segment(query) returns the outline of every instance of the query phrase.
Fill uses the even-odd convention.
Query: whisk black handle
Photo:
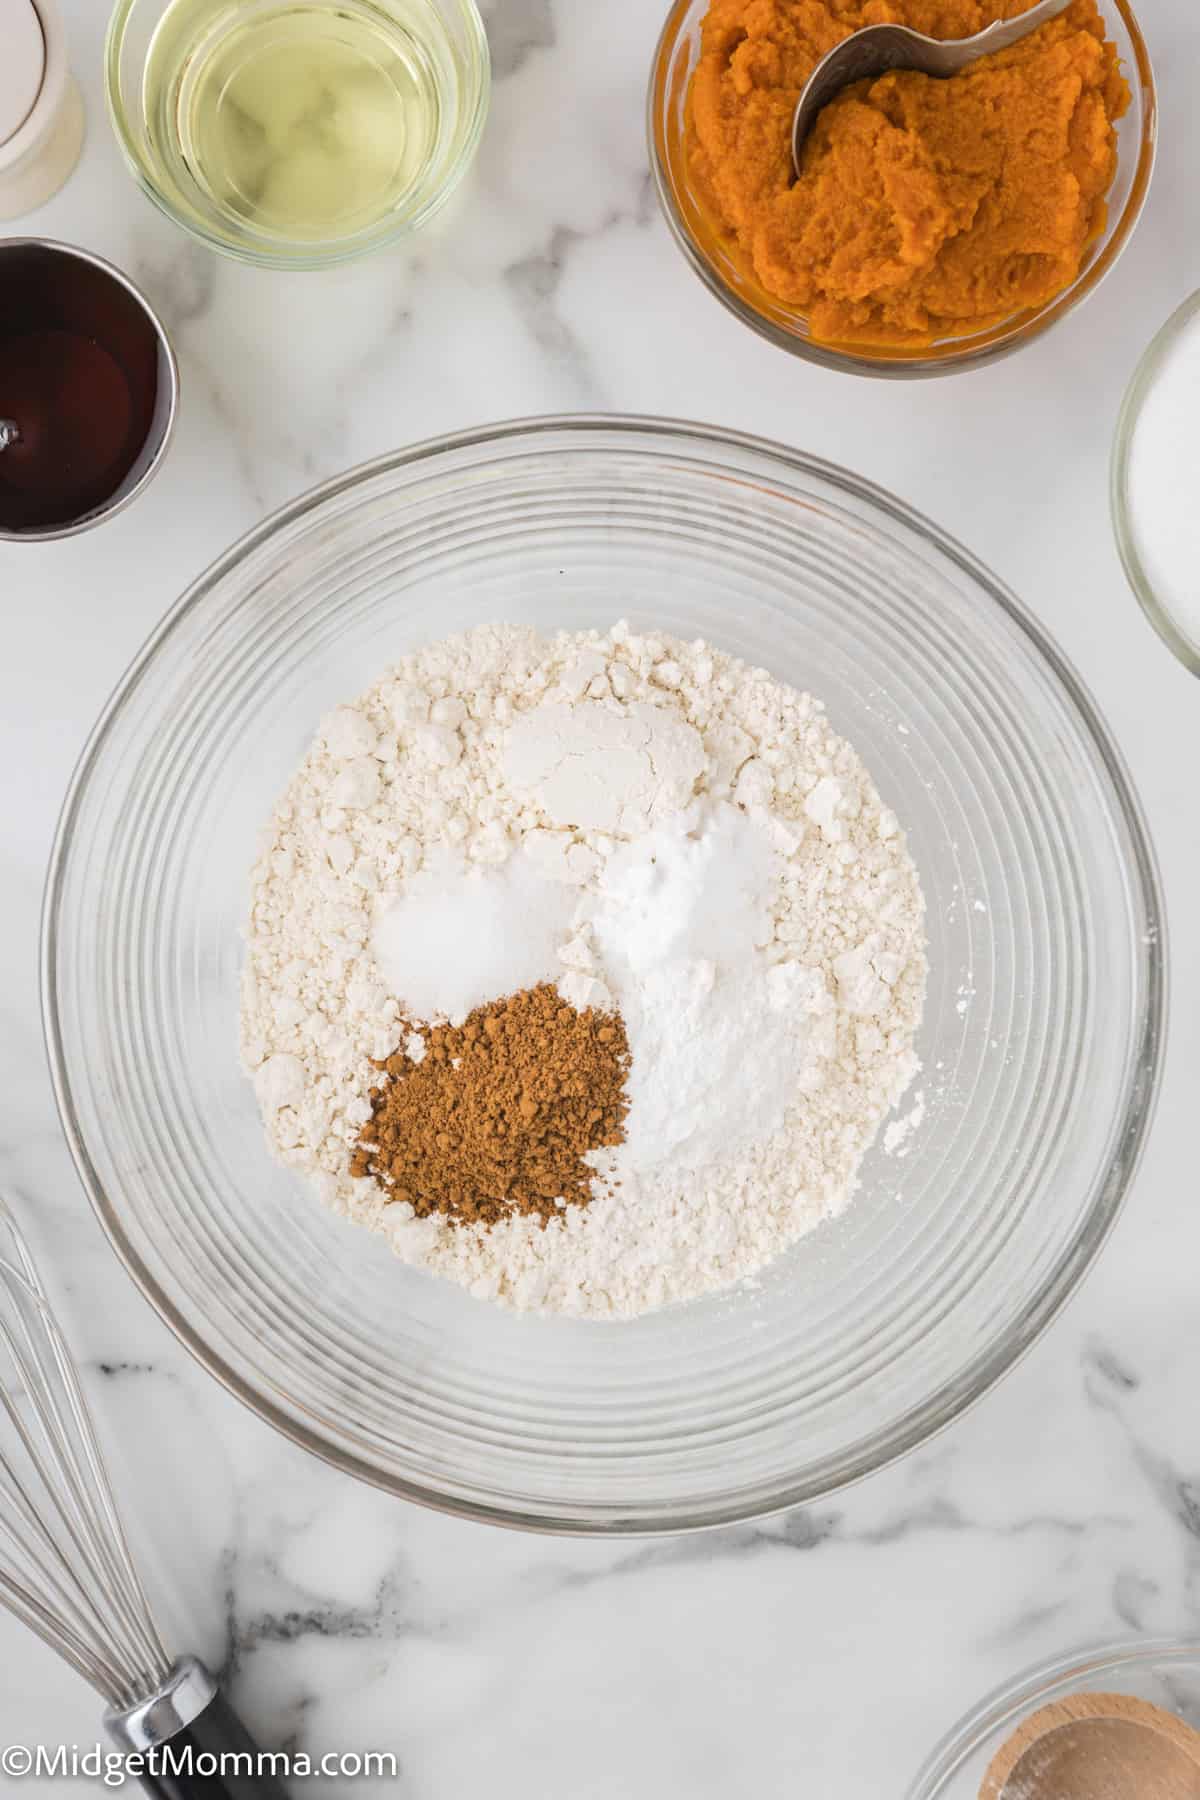
[[[287,1791],[272,1768],[272,1758],[263,1754],[205,1666],[191,1657],[177,1663],[160,1692],[133,1709],[107,1715],[106,1726],[120,1747],[143,1758],[139,1778],[142,1786],[155,1800],[290,1800]]]
[[[141,1776],[143,1787],[158,1800],[287,1800],[287,1792],[223,1693],[218,1691],[204,1711],[170,1740],[171,1759],[160,1752],[154,1766],[155,1773]]]

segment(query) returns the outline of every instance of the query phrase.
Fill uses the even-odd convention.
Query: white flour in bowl
[[[242,1049],[275,1154],[315,1180],[329,1205],[387,1235],[400,1256],[512,1307],[598,1317],[627,1316],[733,1285],[848,1203],[862,1155],[918,1067],[913,1048],[925,984],[922,896],[902,835],[854,751],[831,730],[818,702],[715,650],[619,625],[610,632],[542,636],[522,626],[488,626],[408,656],[355,702],[331,713],[276,810],[255,868],[243,992]],[[559,992],[574,1005],[620,1009],[632,1053],[625,1143],[597,1157],[595,1197],[545,1224],[520,1214],[485,1229],[424,1217],[348,1171],[378,1077],[370,1059],[425,1046],[411,1031],[556,973],[547,966],[555,939]]]

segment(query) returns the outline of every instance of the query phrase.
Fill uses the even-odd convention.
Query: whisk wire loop
[[[39,1590],[47,1617],[56,1616],[73,1635],[89,1634],[94,1643],[103,1633],[103,1619],[93,1604],[79,1595],[70,1566],[42,1519],[38,1515],[25,1488],[2,1463],[0,1468],[0,1537],[12,1553],[11,1567],[19,1572],[11,1575],[9,1564],[0,1551],[0,1573],[13,1591],[28,1593],[32,1599]],[[8,1411],[6,1395],[0,1395]]]
[[[40,1599],[0,1570],[0,1601],[21,1623],[34,1632],[53,1651],[69,1663],[94,1688],[102,1694],[119,1687],[122,1678],[109,1659],[101,1657],[60,1618],[50,1612]]]
[[[171,1667],[128,1547],[79,1377],[32,1258],[4,1197],[0,1194],[0,1222],[9,1243],[0,1257],[0,1452],[0,1601],[93,1684],[112,1706],[128,1705],[157,1688]]]
[[[77,1529],[76,1540],[106,1601],[123,1624],[145,1665],[141,1673],[153,1672],[166,1662],[112,1497],[105,1468],[75,1367],[32,1264],[28,1265],[33,1284],[30,1295],[54,1361],[59,1389],[43,1363],[41,1339],[29,1334],[45,1409],[35,1411],[47,1448],[61,1478]],[[65,1419],[59,1398],[60,1391],[70,1413]]]
[[[6,1387],[0,1386],[0,1405],[23,1455],[20,1464],[12,1467],[0,1456],[0,1491],[10,1504],[0,1528],[11,1547],[23,1554],[36,1579],[40,1574],[49,1599],[74,1626],[101,1644],[108,1640],[124,1661],[140,1674],[141,1652],[131,1648],[123,1607],[118,1604],[112,1617],[103,1612],[94,1595],[108,1603],[112,1583],[98,1565],[73,1485],[73,1471],[62,1464],[40,1408],[48,1404],[38,1370],[30,1362],[5,1319],[0,1316],[0,1339],[8,1349],[20,1389],[35,1420],[42,1426],[41,1443],[33,1435],[18,1404]],[[10,1291],[15,1272],[0,1258],[0,1280]],[[25,1470],[23,1482],[17,1468]]]

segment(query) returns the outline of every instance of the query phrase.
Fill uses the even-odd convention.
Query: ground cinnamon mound
[[[392,1201],[407,1201],[418,1218],[441,1212],[455,1222],[493,1224],[515,1213],[536,1215],[544,1222],[590,1199],[595,1170],[583,1160],[587,1152],[617,1145],[623,1140],[629,1051],[624,1024],[617,1014],[575,1009],[561,1000],[552,984],[544,984],[474,1010],[460,1027],[434,1027],[417,1032],[425,1047],[420,1062],[400,1052],[381,1065],[388,1079],[371,1091],[372,1114],[352,1163],[352,1174],[378,1179]]]
[[[804,312],[814,337],[836,342],[915,343],[980,329],[1050,299],[1075,279],[1087,248],[1105,227],[1107,193],[1117,167],[1114,122],[1129,106],[1129,91],[1094,0],[1080,0],[1020,43],[947,80],[900,72],[852,86],[824,109],[806,143],[798,178],[791,163],[791,120],[800,88],[825,51],[863,25],[891,19],[940,38],[965,36],[1027,9],[1028,0],[801,0],[712,0],[689,102],[689,155],[695,178],[769,293]]]

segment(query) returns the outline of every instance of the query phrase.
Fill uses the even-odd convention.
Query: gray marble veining
[[[226,1667],[239,1706],[267,1742],[307,1749],[395,1750],[398,1783],[310,1784],[304,1792],[435,1800],[562,1793],[574,1800],[776,1800],[893,1798],[939,1734],[990,1685],[1083,1638],[1200,1627],[1200,1358],[1195,1271],[1200,1259],[1194,1116],[1200,1049],[1200,845],[1197,834],[1200,692],[1146,627],[1125,587],[1107,525],[1105,460],[1120,393],[1141,346],[1200,276],[1190,171],[1200,165],[1200,119],[1191,94],[1199,25],[1187,0],[1162,0],[1147,21],[1162,86],[1161,169],[1135,246],[1070,326],[995,369],[927,385],[856,381],[792,363],[744,331],[699,288],[655,215],[641,125],[644,81],[662,10],[641,0],[491,0],[496,95],[480,165],[460,201],[426,238],[359,268],[318,276],[273,276],[214,261],[161,219],[128,181],[107,132],[99,83],[102,7],[66,0],[73,55],[88,101],[89,145],[74,179],[28,228],[82,243],[129,267],[164,311],[181,354],[183,401],[178,437],[162,476],[126,516],[75,542],[0,552],[3,829],[0,850],[0,1179],[16,1186],[54,1258],[59,1294],[173,1640]],[[671,1543],[563,1543],[461,1524],[389,1500],[301,1455],[227,1397],[176,1345],[116,1265],[86,1207],[59,1135],[41,1057],[35,953],[41,874],[70,765],[109,688],[166,606],[232,538],[312,482],[405,441],[502,417],[583,406],[687,415],[774,436],[851,465],[930,513],[1000,571],[1074,656],[1122,741],[1152,821],[1173,918],[1175,1019],[1159,1117],[1130,1208],[1082,1295],[1002,1387],[934,1445],[859,1489],[779,1519]],[[73,1677],[0,1620],[0,1739],[95,1742],[99,1708]],[[79,1791],[47,1782],[45,1800]]]

